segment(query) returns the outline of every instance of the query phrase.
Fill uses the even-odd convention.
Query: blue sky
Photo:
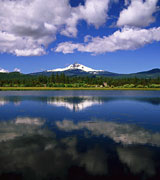
[[[7,70],[12,72],[16,68],[21,70],[22,73],[26,73],[35,72],[62,67],[69,65],[76,62],[80,63],[95,69],[100,69],[120,73],[129,73],[152,69],[153,68],[160,68],[160,1],[156,0],[101,0],[71,0],[69,3],[68,0],[46,0],[45,3],[41,0],[24,0],[20,2],[16,0],[11,1],[7,0],[6,1],[0,0],[0,31],[0,65],[1,71]]]

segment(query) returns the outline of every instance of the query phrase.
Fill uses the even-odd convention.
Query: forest
[[[96,76],[89,77],[87,76],[67,76],[63,73],[59,74],[53,74],[50,76],[45,76],[41,75],[37,76],[33,75],[27,75],[16,72],[12,72],[14,73],[0,73],[0,87],[103,87],[112,88],[116,87],[123,88],[160,88],[160,77],[156,78],[139,78],[135,77],[129,78],[119,78]]]

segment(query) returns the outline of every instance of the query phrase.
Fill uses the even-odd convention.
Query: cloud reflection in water
[[[58,128],[64,131],[70,131],[77,130],[86,129],[90,131],[95,135],[102,135],[108,137],[109,137],[115,141],[115,142],[125,144],[149,144],[153,145],[160,146],[160,133],[153,133],[149,131],[135,125],[129,124],[124,124],[112,122],[98,121],[96,121],[80,122],[76,124],[73,123],[73,121],[68,120],[64,120],[61,122],[62,121],[57,121],[56,124]]]
[[[109,162],[109,158],[116,162],[120,160],[122,164],[126,164],[133,174],[137,174],[144,172],[148,176],[155,176],[155,163],[152,159],[154,155],[146,148],[142,147],[126,146],[127,142],[131,145],[133,142],[142,144],[146,142],[146,139],[142,140],[143,138],[138,141],[138,138],[136,138],[137,133],[146,135],[147,131],[139,128],[136,134],[136,126],[124,125],[124,128],[119,124],[109,123],[100,121],[98,122],[84,122],[75,124],[71,121],[65,121],[56,123],[60,130],[66,132],[64,136],[57,137],[56,132],[50,130],[46,127],[42,128],[45,124],[45,120],[40,118],[22,117],[17,118],[7,122],[0,122],[0,131],[2,136],[0,136],[0,175],[6,173],[16,173],[18,172],[25,177],[29,179],[66,179],[66,177],[73,175],[72,168],[76,167],[88,176],[95,177],[114,177],[116,172],[112,171],[114,168]],[[129,139],[124,141],[125,146],[116,143],[112,145],[112,149],[109,144],[104,141],[101,145],[102,137],[99,138],[100,141],[94,141],[92,136],[88,137],[84,135],[79,136],[77,133],[71,133],[72,130],[80,130],[80,129],[85,131],[85,129],[92,131],[93,135],[102,135],[107,136],[118,142],[123,142],[123,138],[117,139],[119,135],[123,133],[123,137],[125,136]],[[85,146],[85,150],[81,151],[78,147]],[[89,144],[85,141],[90,137]],[[66,135],[70,130],[70,136]],[[148,137],[152,135],[148,131]],[[135,137],[132,137],[134,133]],[[119,159],[116,159],[118,155]],[[78,177],[81,174],[77,174]]]
[[[64,137],[57,140],[55,133],[45,128],[40,127],[45,124],[45,120],[38,118],[20,117],[8,122],[0,122],[0,174],[4,173],[15,172],[21,172],[25,176],[29,178],[40,179],[55,177],[59,177],[63,179],[67,176],[68,171],[72,166],[76,166],[85,168],[88,173],[95,175],[99,175],[106,174],[107,170],[107,166],[106,155],[104,151],[100,148],[94,147],[82,153],[77,151],[77,136]],[[96,154],[100,154],[97,157]]]

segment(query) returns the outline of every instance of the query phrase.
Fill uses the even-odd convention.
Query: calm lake
[[[10,179],[39,180],[43,179],[48,180],[56,179],[81,180],[89,179],[98,180],[114,179],[133,180],[131,179],[145,180],[160,179],[160,91],[11,91],[0,91],[0,179]]]

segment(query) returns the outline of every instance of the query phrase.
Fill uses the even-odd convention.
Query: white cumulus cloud
[[[70,15],[66,20],[65,27],[61,32],[61,34],[68,36],[74,36],[74,38],[77,34],[77,29],[76,27],[79,20],[85,20],[88,24],[92,24],[93,25],[97,28],[101,25],[105,23],[107,19],[107,15],[108,7],[110,0],[100,0],[102,1],[96,0],[86,0],[85,5],[80,5],[77,7],[71,9]]]
[[[9,53],[18,56],[38,56],[47,54],[47,48],[49,44],[56,40],[57,33],[63,35],[70,37],[76,37],[78,32],[77,25],[80,20],[84,20],[89,25],[95,26],[97,28],[106,23],[108,16],[109,7],[114,3],[120,3],[120,0],[86,0],[84,5],[80,4],[76,7],[71,7],[69,0],[44,0],[22,0],[0,0],[0,53]],[[89,36],[85,38],[85,44],[74,44],[70,42],[65,42],[58,45],[56,52],[71,53],[75,50],[83,52],[91,52],[97,54],[97,53],[112,52],[119,50],[135,49],[153,41],[158,41],[154,34],[159,33],[159,28],[149,29],[150,30],[140,29],[126,29],[126,28],[117,31],[112,35],[102,37],[104,38],[97,37],[93,38]],[[157,9],[157,4],[158,0],[125,0],[126,9],[122,10],[118,19],[117,26],[147,26],[155,20],[154,13]]]
[[[2,68],[0,68],[0,73],[8,73],[9,71]]]
[[[33,56],[42,55],[46,54],[46,49],[48,45],[52,42],[56,40],[56,34],[60,33],[67,36],[77,36],[77,25],[78,21],[82,19],[86,21],[89,25],[91,24],[98,28],[101,25],[106,22],[107,16],[108,5],[111,0],[86,0],[84,5],[80,5],[77,7],[71,7],[68,0],[22,0],[24,1],[18,0],[0,0],[0,53],[10,53],[19,56]]]
[[[157,4],[158,0],[145,0],[147,1],[141,0],[131,0],[131,4],[128,7],[128,8],[121,11],[117,24],[117,26],[122,26],[126,25],[139,27],[143,27],[147,26],[155,21],[155,18],[153,17],[153,13],[155,13],[157,9]],[[126,5],[128,5],[129,1],[127,0],[125,2]]]
[[[120,50],[134,50],[138,48],[142,47],[155,41],[160,41],[160,27],[156,28],[147,29],[131,28],[124,28],[121,30],[117,30],[116,32],[109,36],[99,37],[90,37],[89,42],[86,43],[86,37],[85,39],[85,43],[79,43],[65,42],[61,43],[56,47],[55,52],[61,52],[65,54],[70,53],[74,53],[75,50],[82,52],[89,52],[93,54],[97,54],[109,52],[112,52]]]

